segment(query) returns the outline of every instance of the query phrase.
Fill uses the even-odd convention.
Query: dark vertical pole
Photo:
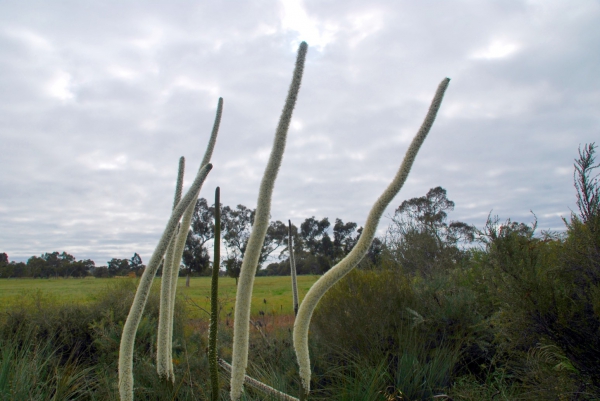
[[[290,258],[290,270],[292,285],[293,305],[295,316],[297,316],[299,306],[299,302],[297,286],[297,275],[294,255],[292,229],[291,220],[288,220],[289,227],[288,236],[288,247]]]
[[[220,196],[220,188],[218,186],[215,192],[215,208],[214,241],[214,251],[211,290],[211,316],[209,332],[209,357],[211,384],[211,401],[219,401],[219,382],[218,375],[217,352],[218,311],[218,282],[220,266],[220,234],[221,229]]]

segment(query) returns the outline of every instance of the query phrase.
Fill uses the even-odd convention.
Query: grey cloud
[[[147,261],[169,215],[179,155],[186,156],[188,186],[200,162],[212,124],[218,96],[225,97],[223,120],[210,174],[201,195],[210,199],[214,187],[220,184],[225,205],[255,207],[258,187],[292,72],[296,46],[303,33],[283,29],[281,17],[284,7],[278,2],[61,3],[29,2],[0,5],[0,138],[4,148],[0,161],[0,249],[13,260],[55,250],[71,252],[78,258],[93,258],[99,265],[113,257],[126,258],[137,252]],[[596,24],[600,10],[596,2],[482,2],[304,1],[306,13],[319,32],[331,32],[330,42],[310,46],[304,79],[273,201],[272,218],[297,223],[313,215],[363,224],[371,205],[397,170],[409,142],[420,125],[437,84],[445,75],[452,78],[440,115],[413,168],[412,174],[394,205],[440,184],[457,204],[450,218],[482,226],[488,213],[530,222],[535,211],[542,228],[562,229],[561,215],[566,217],[575,206],[571,167],[579,145],[598,139],[600,92],[596,77],[599,63],[600,28]],[[505,57],[486,58],[495,52],[508,52]]]

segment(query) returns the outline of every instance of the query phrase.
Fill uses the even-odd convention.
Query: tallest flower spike
[[[323,295],[339,280],[353,269],[366,254],[373,240],[380,219],[386,208],[401,188],[406,180],[418,152],[432,126],[442,101],[446,89],[451,79],[445,78],[439,85],[424,122],[409,147],[402,163],[392,182],[374,204],[370,212],[359,240],[350,253],[341,261],[326,273],[312,286],[302,302],[295,321],[293,335],[293,341],[300,369],[300,374],[304,390],[303,398],[307,397],[310,390],[310,382],[311,376],[308,343],[308,333],[310,322],[313,312]]]
[[[270,157],[261,182],[254,222],[242,264],[236,297],[232,362],[231,387],[231,400],[238,400],[241,395],[248,358],[249,324],[252,292],[254,280],[261,250],[269,223],[272,193],[285,148],[287,134],[300,87],[308,45],[303,41],[299,48],[292,80],[284,107],[278,124]]]

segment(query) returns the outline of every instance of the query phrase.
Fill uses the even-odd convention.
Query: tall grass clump
[[[34,401],[78,399],[88,395],[94,389],[95,383],[88,377],[91,369],[80,365],[72,355],[68,356],[66,361],[61,363],[61,356],[52,341],[48,340],[37,341],[33,333],[22,330],[14,336],[0,338],[0,400],[29,400]]]

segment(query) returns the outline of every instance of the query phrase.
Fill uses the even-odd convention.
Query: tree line
[[[362,267],[376,266],[381,263],[384,253],[410,270],[428,270],[434,265],[458,263],[469,256],[463,245],[474,241],[476,231],[475,227],[459,221],[448,221],[448,212],[454,209],[455,203],[447,198],[447,191],[441,187],[434,187],[424,196],[404,201],[395,211],[386,234],[381,238],[375,238],[367,254],[361,263]],[[298,274],[322,274],[330,269],[350,252],[360,237],[363,229],[354,222],[344,222],[337,217],[332,225],[327,217],[318,219],[313,216],[304,220],[299,226],[291,225],[293,248]],[[232,277],[238,277],[252,225],[255,211],[239,204],[235,209],[222,205],[222,237],[226,255],[223,261],[227,274]],[[200,273],[210,268],[209,253],[206,244],[214,238],[214,205],[208,205],[206,199],[202,198],[197,202],[182,261],[188,271]],[[257,268],[257,275],[288,275],[290,271],[288,233],[288,226],[282,221],[270,221]]]
[[[28,278],[79,277],[93,276],[98,277],[131,276],[140,276],[145,267],[139,254],[135,253],[131,259],[120,259],[114,258],[107,262],[107,266],[96,266],[94,261],[88,259],[82,260],[78,260],[72,255],[66,252],[55,252],[49,253],[45,253],[39,256],[32,256],[25,262],[10,262],[7,253],[0,253],[0,278]]]
[[[298,274],[322,274],[345,256],[356,243],[363,229],[353,222],[345,223],[337,217],[333,226],[327,217],[319,220],[313,216],[304,220],[299,227],[293,224],[291,226],[293,246],[296,258]],[[234,208],[221,205],[222,240],[224,251],[223,265],[228,276],[238,277],[254,219],[255,210],[240,204]],[[210,268],[209,250],[206,245],[214,239],[214,205],[209,205],[206,199],[202,198],[197,201],[182,260],[183,265],[188,272],[201,273]],[[289,275],[289,262],[288,225],[281,221],[271,221],[261,250],[256,275]],[[377,253],[377,247],[373,246],[373,252]]]
[[[441,187],[434,187],[424,196],[404,201],[395,211],[387,231],[383,237],[375,238],[367,254],[361,263],[362,267],[378,266],[384,259],[398,263],[408,270],[426,272],[435,266],[446,265],[455,265],[469,256],[462,245],[474,241],[476,228],[460,221],[448,221],[448,212],[454,209],[455,203],[447,198],[447,191]],[[323,274],[348,254],[360,238],[363,229],[354,222],[344,222],[337,217],[332,224],[327,216],[319,220],[313,216],[305,219],[299,226],[291,224],[293,248],[298,274]],[[145,266],[137,252],[129,259],[112,258],[105,266],[96,266],[93,260],[79,260],[65,252],[53,252],[29,258],[27,262],[9,262],[6,253],[0,253],[0,278],[19,277],[47,278],[52,277],[84,277],[90,275],[97,277],[140,276]],[[182,258],[180,274],[189,276],[210,274],[212,263],[209,256],[209,246],[214,238],[214,204],[210,206],[205,198],[200,198],[196,203],[193,217]],[[234,208],[221,205],[221,217],[223,252],[222,265],[226,274],[237,279],[239,273],[254,219],[255,210],[240,204]],[[290,275],[288,232],[288,225],[281,221],[271,221],[260,254],[257,275]]]

